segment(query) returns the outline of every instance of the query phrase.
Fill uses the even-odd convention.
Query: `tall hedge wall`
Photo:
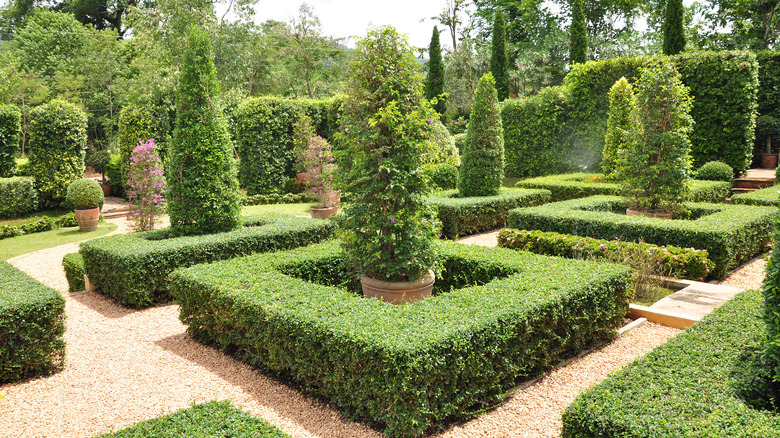
[[[14,158],[19,145],[21,126],[21,113],[18,107],[14,105],[0,104],[0,178],[14,176],[16,164]]]
[[[332,139],[332,134],[338,130],[338,113],[342,101],[339,97],[324,100],[304,99],[293,100],[277,97],[259,97],[246,100],[237,108],[235,131],[237,150],[240,158],[239,179],[241,187],[247,190],[248,195],[271,193],[280,191],[285,177],[294,175],[294,163],[292,127],[298,113],[304,113],[311,117],[317,133],[327,139]]]

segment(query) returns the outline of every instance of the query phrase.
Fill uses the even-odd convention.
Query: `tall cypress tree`
[[[586,18],[584,13],[582,0],[574,0],[572,4],[572,23],[570,27],[570,51],[569,56],[571,65],[578,63],[583,63],[587,61],[587,29]]]
[[[504,14],[501,10],[496,10],[492,38],[492,47],[490,63],[490,70],[495,81],[495,87],[498,94],[498,100],[502,101],[509,97],[509,89],[508,60],[506,46],[506,26]]]
[[[207,32],[193,25],[189,31],[183,66],[176,98],[176,122],[169,153],[168,175],[169,188],[167,199],[172,231],[175,235],[203,234],[230,230],[238,227],[240,210],[237,168],[230,141],[227,124],[217,97],[219,93],[219,83],[216,76],[212,47]]]
[[[664,33],[663,48],[663,54],[668,55],[674,55],[682,52],[685,48],[686,42],[684,32],[683,16],[684,12],[682,0],[668,0],[664,14],[664,20],[663,29]]]
[[[504,174],[504,147],[502,123],[494,80],[490,72],[481,78],[476,91],[466,138],[466,152],[462,155],[458,186],[460,197],[493,196],[499,193]]]
[[[438,29],[434,26],[431,41],[429,47],[430,59],[428,65],[428,72],[426,80],[426,99],[431,100],[434,98],[438,98],[437,102],[433,107],[440,115],[444,113],[446,104],[443,94],[444,90],[444,65],[442,59],[439,33]]]

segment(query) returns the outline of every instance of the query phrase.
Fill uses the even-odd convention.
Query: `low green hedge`
[[[242,200],[243,205],[257,205],[280,204],[287,204],[300,203],[315,202],[305,193],[287,193],[285,194],[271,193],[269,194],[259,194],[243,197]]]
[[[168,274],[177,268],[255,253],[287,249],[309,244],[329,237],[334,231],[333,221],[317,221],[289,216],[271,214],[245,219],[244,226],[234,231],[221,233],[173,238],[167,229],[122,235],[110,236],[81,243],[80,252],[84,259],[86,272],[91,282],[105,294],[114,298],[123,305],[135,308],[142,308],[155,303],[168,301]]]
[[[780,206],[780,185],[775,185],[775,186],[757,190],[756,191],[737,194],[732,197],[731,202],[734,204],[753,205],[766,206]]]
[[[552,202],[598,195],[618,195],[622,192],[619,183],[603,182],[603,175],[594,173],[570,173],[566,174],[553,175],[522,180],[516,183],[517,187],[527,188],[546,189],[551,191],[551,198]],[[690,192],[688,200],[692,202],[706,202],[719,203],[724,202],[731,194],[731,182],[718,181],[692,180],[689,186]]]
[[[507,228],[500,231],[498,238],[498,245],[505,248],[532,252],[538,254],[557,256],[571,258],[617,260],[623,257],[634,258],[641,257],[642,261],[651,264],[655,274],[677,278],[703,281],[714,267],[714,263],[708,258],[706,250],[700,250],[692,248],[681,248],[673,245],[661,246],[645,243],[624,242],[617,240],[612,241],[536,230],[520,230]]]
[[[438,217],[442,224],[442,235],[447,238],[454,238],[491,230],[505,226],[509,211],[516,208],[543,204],[550,201],[550,192],[546,190],[500,188],[500,194],[493,196],[458,198],[456,190],[452,190],[440,192],[431,198],[432,203],[438,208]]]
[[[85,290],[85,283],[84,278],[85,272],[84,261],[83,257],[79,252],[67,254],[63,257],[62,264],[69,287],[70,292],[82,291]]]
[[[630,269],[620,265],[555,258],[523,252],[437,241],[437,249],[444,258],[444,271],[438,274],[433,297],[403,307],[364,297],[340,284],[355,284],[336,241],[288,251],[244,257],[175,271],[171,276],[171,293],[180,305],[180,317],[195,340],[220,347],[249,364],[293,380],[306,391],[323,396],[343,414],[383,428],[390,437],[418,436],[450,421],[470,417],[501,402],[506,393],[517,381],[546,369],[600,341],[610,338],[626,314]]]
[[[17,225],[4,225],[0,226],[0,240],[13,237],[47,231],[62,227],[74,227],[78,225],[74,213],[69,213],[57,218],[52,218],[47,216],[43,216],[25,223]]]
[[[758,291],[752,290],[740,294],[686,331],[578,397],[563,414],[563,437],[697,437],[780,437],[780,413],[755,408],[746,402],[738,391],[752,375],[766,373],[748,360],[751,352],[745,347],[759,341],[766,331],[762,318],[762,298]]]
[[[0,261],[0,383],[16,381],[39,375],[47,374],[60,369],[64,365],[65,355],[65,343],[63,336],[65,329],[65,301],[59,292],[47,287],[5,262]]]
[[[34,182],[33,178],[27,177],[12,177],[10,178],[0,178],[0,217],[9,217],[9,218],[21,216],[36,210],[38,206],[38,195],[34,186]]]
[[[285,433],[261,419],[252,416],[238,408],[234,407],[229,401],[212,401],[180,410],[170,415],[145,421],[124,429],[117,432],[101,435],[100,438],[168,438],[181,437],[226,438],[290,438]]]
[[[696,203],[685,204],[692,214],[692,220],[669,220],[625,215],[625,205],[620,197],[613,196],[594,196],[587,198],[556,202],[540,206],[511,210],[509,217],[509,228],[549,231],[610,240],[615,239],[626,241],[652,243],[658,245],[672,245],[707,250],[710,259],[716,264],[710,276],[716,278],[723,278],[728,270],[764,251],[772,238],[773,216],[777,213],[777,208],[739,205]]]

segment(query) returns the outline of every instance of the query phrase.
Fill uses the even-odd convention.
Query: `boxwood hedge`
[[[505,226],[509,211],[515,208],[538,205],[551,201],[549,190],[502,188],[497,196],[487,196],[459,198],[457,190],[450,190],[437,193],[432,199],[432,203],[438,207],[438,217],[442,224],[442,236],[449,238],[473,234]]]
[[[63,336],[65,329],[65,301],[59,292],[47,287],[5,262],[0,260],[0,383],[17,381],[34,376],[50,373],[59,369],[64,365],[65,355],[65,343]]]
[[[539,177],[522,180],[516,183],[516,187],[546,189],[551,191],[552,202],[598,195],[618,195],[622,192],[619,183],[604,182],[603,175],[595,173],[569,173]],[[690,194],[688,200],[692,202],[710,202],[717,203],[724,202],[731,194],[731,182],[702,180],[692,180],[689,185]]]
[[[38,195],[34,186],[34,182],[33,178],[27,177],[13,177],[9,178],[0,178],[0,217],[16,217],[21,216],[36,210],[38,206]]]
[[[83,256],[77,252],[64,255],[63,260],[62,259],[63,268],[69,287],[69,292],[83,291],[85,288],[84,274],[85,275],[84,261]]]
[[[691,220],[669,220],[625,215],[625,205],[621,198],[613,196],[593,196],[587,198],[556,202],[535,207],[515,209],[510,212],[508,223],[511,228],[548,231],[605,239],[652,243],[658,245],[671,245],[707,250],[710,258],[715,264],[710,277],[723,278],[729,270],[765,250],[772,237],[773,216],[777,213],[777,208],[739,205],[696,203],[684,204],[691,212]]]
[[[776,411],[757,409],[747,403],[742,395],[745,380],[756,374],[767,374],[748,359],[751,353],[746,346],[756,343],[762,338],[765,328],[762,320],[761,297],[759,291],[751,290],[738,295],[688,330],[578,397],[563,414],[563,437],[615,437],[620,436],[643,437],[780,437],[780,414]]]
[[[439,274],[433,297],[403,307],[363,297],[338,284],[353,283],[356,277],[348,274],[337,241],[287,251],[249,256],[175,271],[171,276],[171,293],[180,305],[180,318],[197,341],[213,344],[252,365],[297,382],[303,390],[323,396],[346,415],[384,428],[388,436],[416,436],[454,419],[465,418],[501,402],[507,390],[521,378],[541,371],[612,335],[627,312],[629,269],[619,265],[554,258],[498,248],[487,248],[437,240],[437,247],[444,259],[445,271]]]
[[[776,185],[768,188],[761,189],[751,192],[736,194],[732,197],[731,202],[734,204],[753,205],[772,206],[780,206],[780,185]]]
[[[177,268],[255,253],[291,248],[316,242],[330,236],[334,228],[332,221],[317,221],[276,214],[244,219],[244,226],[234,231],[196,236],[172,237],[167,229],[123,235],[110,236],[85,242],[80,247],[88,277],[103,293],[116,299],[124,306],[140,308],[168,300],[168,274]]]

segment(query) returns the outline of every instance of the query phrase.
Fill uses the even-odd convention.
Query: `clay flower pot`
[[[328,219],[329,217],[337,212],[337,207],[310,207],[310,211],[312,219]]]
[[[100,214],[100,210],[99,206],[94,208],[82,209],[75,209],[74,211],[77,222],[79,226],[80,231],[92,231],[97,229]]]
[[[654,218],[665,219],[672,219],[674,215],[670,212],[647,212],[633,209],[629,208],[625,211],[628,216],[641,216]]]
[[[112,189],[112,185],[107,183],[102,183],[100,184],[104,194],[104,198],[105,197],[111,196]]]
[[[379,280],[363,275],[360,276],[361,285],[364,296],[370,298],[376,298],[392,304],[408,304],[413,302],[422,300],[431,296],[433,285],[435,281],[435,275],[433,271],[429,270],[427,275],[413,282],[392,282]]]
[[[778,163],[778,154],[774,153],[762,153],[761,158],[762,168],[769,169],[776,168]]]

